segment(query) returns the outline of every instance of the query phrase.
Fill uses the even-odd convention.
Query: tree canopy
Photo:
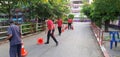
[[[32,18],[39,17],[39,18],[48,17],[46,18],[53,17],[61,17],[68,13],[69,13],[69,7],[67,6],[69,1],[67,0],[34,0],[36,1],[32,0],[0,0],[0,13],[10,13],[11,9],[19,8],[19,9],[23,10],[23,11],[27,9],[28,11],[29,9],[29,16],[32,16]]]
[[[95,23],[99,23],[99,26],[102,22],[102,21],[106,24],[106,22],[109,23],[108,21],[113,20],[111,21],[116,20],[120,13],[120,5],[119,7],[120,3],[120,0],[94,0],[92,4],[85,4],[83,7],[82,11],[85,15],[89,16],[87,17],[89,18],[94,22],[95,20]],[[107,25],[107,26],[108,26],[109,25]],[[106,26],[106,25],[105,25],[105,26]]]

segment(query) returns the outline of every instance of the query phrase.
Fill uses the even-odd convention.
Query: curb
[[[96,33],[94,31],[95,36],[100,47],[104,56],[105,57],[110,57],[110,56],[107,51],[105,47],[103,47],[105,46],[101,44],[99,38],[98,38]]]

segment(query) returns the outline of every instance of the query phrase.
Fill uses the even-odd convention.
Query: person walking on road
[[[73,21],[70,17],[68,20],[68,29],[72,29],[72,23]]]
[[[55,26],[52,20],[48,19],[47,20],[46,24],[47,22],[47,29],[48,33],[47,34],[47,42],[46,40],[45,44],[49,44],[49,43],[50,35],[55,42],[56,42],[56,47],[58,45],[58,41],[56,39],[54,35]]]
[[[8,36],[7,36],[6,40],[9,40],[10,44],[10,50],[9,51],[10,57],[21,57],[21,44],[22,46],[21,39],[21,34],[19,26],[15,25],[13,21],[10,21],[10,26],[8,28],[8,33],[7,31]]]
[[[58,18],[58,20],[56,21],[58,28],[59,35],[61,35],[62,24],[62,22],[63,24],[62,19]]]

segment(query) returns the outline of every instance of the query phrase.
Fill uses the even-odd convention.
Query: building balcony
[[[74,4],[82,4],[83,3],[82,0],[72,0],[70,1]]]
[[[79,7],[72,7],[71,9],[72,11],[77,10],[81,10],[83,8]]]

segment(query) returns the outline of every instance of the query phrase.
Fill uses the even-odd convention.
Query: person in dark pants
[[[70,17],[68,20],[68,29],[72,29],[72,23],[73,21]]]
[[[58,28],[59,35],[61,35],[62,24],[62,22],[63,24],[62,19],[58,18],[58,20],[56,21]]]
[[[15,25],[13,21],[10,21],[10,26],[8,28],[8,33],[7,31],[8,36],[7,36],[6,40],[9,40],[10,44],[10,50],[9,51],[10,57],[21,57],[21,44],[22,46],[21,39],[21,34],[19,26]]]
[[[55,37],[54,34],[55,27],[52,20],[48,19],[47,22],[47,31],[48,29],[47,38],[47,42],[46,40],[45,44],[49,44],[49,43],[50,35],[55,42],[56,42],[56,47],[58,44],[58,42]]]

